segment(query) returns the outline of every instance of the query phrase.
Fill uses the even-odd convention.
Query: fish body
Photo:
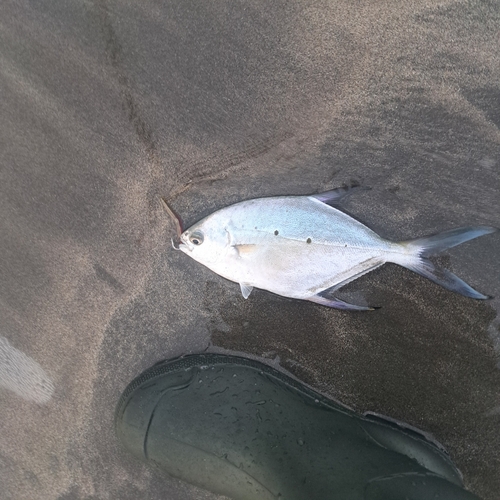
[[[487,227],[465,228],[449,231],[440,235],[407,242],[393,242],[382,238],[363,224],[334,207],[350,190],[343,188],[318,195],[272,197],[244,201],[216,211],[181,234],[179,248],[185,253],[221,276],[240,284],[243,295],[246,299],[254,286],[283,296],[308,300],[336,308],[362,310],[370,308],[348,304],[331,296],[335,290],[387,262],[392,262],[411,269],[455,291],[474,298],[487,298],[447,271],[436,269],[425,256],[495,230]]]

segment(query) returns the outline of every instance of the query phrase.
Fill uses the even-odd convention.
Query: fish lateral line
[[[275,231],[270,231],[262,229],[254,229],[252,230],[272,236],[271,240],[282,240],[295,241],[301,243],[305,243],[308,245],[320,245],[335,248],[343,248],[365,250],[372,248],[378,249],[378,247],[358,245],[350,243],[344,243],[330,242],[326,240],[320,240],[310,236],[303,238],[285,236],[280,232],[276,236]],[[264,246],[268,242],[261,242],[259,243],[251,243],[231,244],[232,247],[243,246],[248,246],[252,245],[256,246],[260,245]],[[390,245],[400,245],[400,243],[385,239],[380,236],[380,240]],[[393,253],[405,253],[398,249],[389,249],[386,251]]]

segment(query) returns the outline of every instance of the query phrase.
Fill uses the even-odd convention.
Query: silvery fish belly
[[[493,232],[494,228],[484,226],[459,228],[429,237],[397,243],[382,238],[361,223],[334,207],[346,194],[355,189],[342,188],[318,195],[273,197],[244,201],[215,212],[181,234],[180,250],[223,277],[240,284],[243,296],[247,298],[254,286],[283,296],[306,300],[341,309],[366,310],[372,308],[348,304],[332,296],[336,289],[388,262],[392,262],[408,268],[451,290],[476,299],[487,298],[447,270],[437,268],[427,257],[471,239]]]

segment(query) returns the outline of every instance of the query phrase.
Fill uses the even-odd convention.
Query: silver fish
[[[248,298],[254,286],[287,297],[306,300],[334,308],[349,310],[369,310],[374,308],[350,304],[336,298],[332,294],[341,287],[388,262],[399,264],[457,293],[476,299],[485,299],[489,297],[478,292],[449,271],[435,266],[427,257],[474,238],[494,232],[495,228],[482,226],[453,229],[436,235],[403,242],[393,242],[382,238],[363,224],[334,207],[347,194],[356,188],[340,188],[325,193],[309,196],[289,196],[255,199],[238,203],[215,212],[181,233],[181,225],[177,224],[181,251],[223,277],[240,284],[243,297]]]

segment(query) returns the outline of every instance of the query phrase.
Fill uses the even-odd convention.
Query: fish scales
[[[295,298],[305,298],[335,285],[348,270],[377,255],[382,260],[382,250],[391,251],[390,243],[380,238],[372,231],[354,219],[341,212],[318,201],[301,197],[277,199],[263,199],[262,203],[242,202],[227,209],[229,217],[227,228],[232,237],[224,259],[220,261],[221,267],[214,265],[214,270],[228,279],[249,284]],[[253,250],[247,248],[242,252],[233,249],[240,246],[252,246]]]
[[[374,232],[350,216],[313,198],[303,197],[284,197],[282,198],[263,198],[258,204],[256,200],[246,201],[227,207],[228,223],[231,229],[238,231],[238,237],[251,239],[256,237],[255,231],[258,231],[284,239],[306,242],[308,237],[316,244],[335,246],[343,246],[347,245],[371,248],[385,241]]]
[[[254,286],[283,296],[308,300],[328,306],[342,309],[365,310],[370,308],[346,303],[332,296],[335,290],[387,262],[392,262],[408,268],[451,290],[476,299],[486,298],[447,270],[437,269],[427,256],[496,230],[485,226],[460,228],[429,237],[399,243],[384,239],[360,222],[334,207],[350,190],[341,188],[320,195],[275,197],[249,200],[218,210],[182,233],[179,247],[183,252],[225,278],[240,284],[243,295],[246,299]]]

